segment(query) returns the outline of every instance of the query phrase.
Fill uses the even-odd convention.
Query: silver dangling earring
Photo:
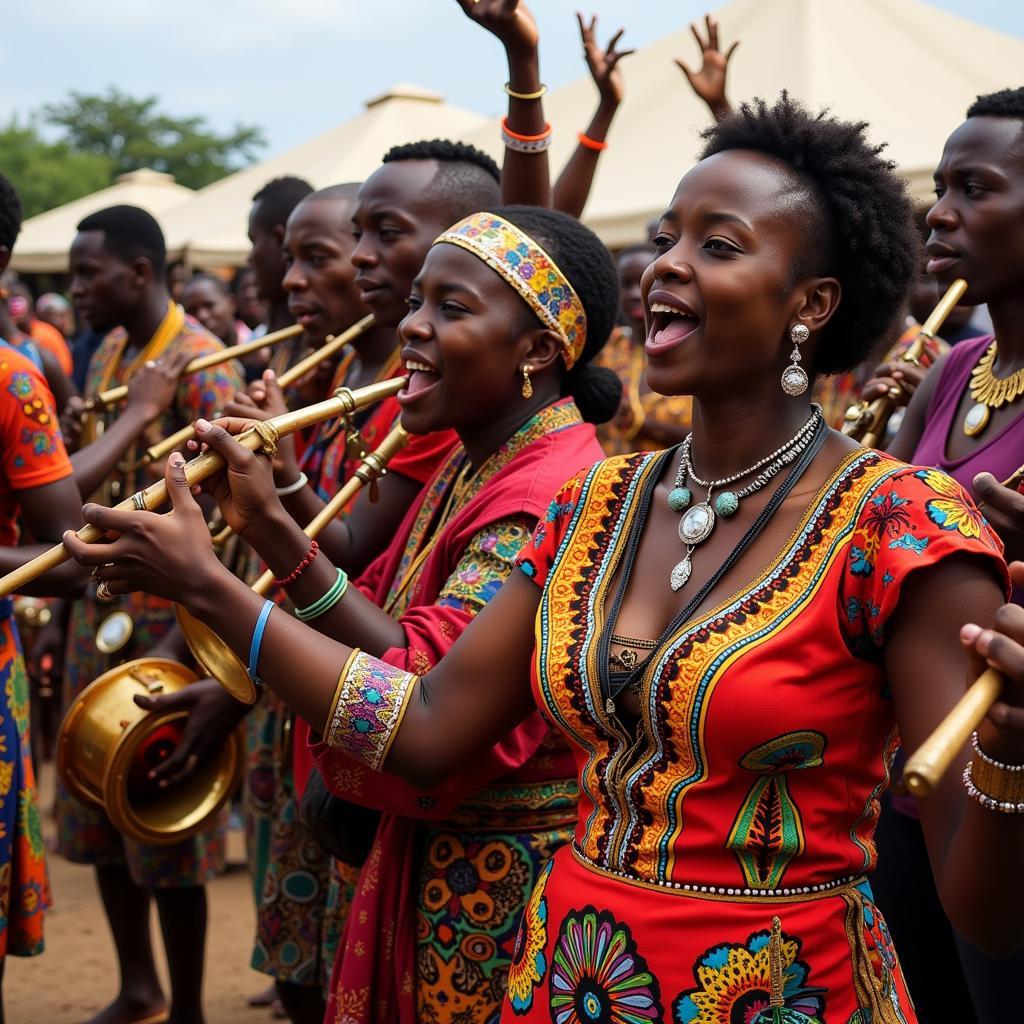
[[[801,361],[800,345],[806,342],[810,335],[809,328],[800,322],[791,327],[790,336],[794,346],[791,356],[792,363],[784,370],[781,380],[781,384],[785,393],[794,397],[801,395],[807,391],[809,384],[809,378],[804,369],[799,365]]]

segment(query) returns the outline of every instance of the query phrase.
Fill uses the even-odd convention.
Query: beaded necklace
[[[671,571],[670,582],[673,591],[678,591],[687,583],[692,572],[692,557],[696,546],[705,541],[714,530],[718,516],[729,517],[737,512],[741,500],[761,489],[783,468],[794,460],[806,449],[822,417],[821,406],[814,405],[811,416],[795,435],[774,451],[746,469],[720,480],[703,480],[695,473],[690,456],[692,433],[687,435],[682,444],[679,467],[666,503],[673,512],[682,513],[678,528],[679,537],[687,547],[684,557]],[[759,474],[740,491],[722,490],[712,505],[712,493],[755,473]],[[708,492],[705,500],[691,507],[693,496],[686,484],[688,478]]]

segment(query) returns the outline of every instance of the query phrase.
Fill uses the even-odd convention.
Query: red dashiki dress
[[[29,738],[29,685],[10,598],[0,599],[0,961],[5,954],[32,955],[43,951],[43,912],[49,901],[43,841]],[[18,544],[18,491],[40,487],[71,476],[72,468],[60,434],[54,400],[41,373],[31,361],[7,345],[0,344],[0,544],[11,546]]]
[[[552,853],[570,839],[575,822],[576,788],[574,766],[569,750],[536,713],[475,764],[472,773],[429,792],[414,788],[391,776],[380,776],[338,751],[319,744],[315,749],[327,784],[341,797],[384,811],[374,844],[359,878],[334,973],[326,1020],[332,1024],[489,1022],[498,1016],[518,923],[529,893]],[[547,508],[549,495],[566,474],[601,457],[593,426],[583,423],[572,399],[563,399],[539,411],[472,475],[462,447],[452,453],[403,522],[392,545],[357,582],[361,590],[400,622],[408,642],[364,663],[369,671],[425,673],[437,664],[513,570],[515,559]]]
[[[309,750],[309,726],[295,715],[269,690],[246,720],[248,780],[247,818],[257,910],[257,925],[251,967],[277,979],[309,987],[326,987],[360,867],[334,860],[310,835],[301,815],[301,801],[313,760]],[[360,465],[360,457],[349,448],[342,420],[335,419],[317,426],[300,462],[318,496],[329,501]],[[425,485],[459,441],[452,430],[414,436],[389,462],[388,470]],[[401,409],[393,396],[354,418],[367,451],[375,449],[398,421]],[[338,365],[329,391],[345,385],[353,357],[351,352]],[[396,354],[380,374],[381,381],[404,372]],[[283,604],[287,599],[282,589],[274,599]]]
[[[137,883],[149,887],[184,887],[202,884],[221,870],[224,859],[223,828],[213,827],[182,843],[149,847],[122,838],[101,810],[74,799],[58,784],[57,807],[59,853],[75,863],[100,864],[127,863]],[[176,624],[172,602],[141,593],[128,594],[105,606],[95,599],[95,585],[89,584],[86,596],[74,602],[71,612],[64,684],[65,707],[91,682],[114,665],[145,654]],[[151,358],[174,358],[183,350],[193,358],[223,350],[224,345],[197,322],[172,306],[152,341],[130,367],[122,358],[128,337],[121,327],[106,336],[90,360],[85,393],[90,394],[128,382],[134,367]],[[181,377],[172,405],[146,428],[143,435],[122,458],[130,464],[137,454],[200,417],[212,419],[245,385],[238,363],[230,361]],[[104,655],[95,644],[98,625],[116,609],[128,611],[135,625],[129,644],[113,655]],[[110,500],[117,501],[163,477],[163,466],[159,464],[115,475],[105,487]]]
[[[610,459],[564,486],[519,564],[542,589],[533,685],[538,704],[575,751],[580,785],[579,823],[573,843],[560,850],[533,893],[519,934],[502,1021],[620,1024],[909,1024],[917,1020],[894,949],[864,876],[876,863],[873,831],[899,738],[882,662],[885,629],[908,575],[952,555],[974,553],[1006,582],[1000,543],[963,490],[941,472],[909,466],[863,448],[847,456],[815,498],[790,541],[754,584],[681,628],[655,654],[639,686],[641,713],[635,738],[605,712],[597,653],[613,580],[636,521],[637,495],[655,484],[664,462],[654,455]]]

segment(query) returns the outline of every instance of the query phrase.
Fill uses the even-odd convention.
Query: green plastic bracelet
[[[302,621],[308,621],[323,615],[341,600],[347,590],[349,582],[348,577],[344,570],[339,567],[333,584],[324,595],[315,602],[307,607],[294,609],[296,617]]]

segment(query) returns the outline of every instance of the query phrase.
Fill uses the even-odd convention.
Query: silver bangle
[[[553,135],[550,131],[542,138],[531,140],[522,140],[512,136],[503,129],[501,137],[506,148],[513,151],[528,154],[537,154],[548,150],[552,144]]]
[[[963,771],[962,779],[968,795],[988,810],[1006,814],[1024,814],[1024,803],[1015,803],[1007,801],[999,801],[978,789],[973,782],[972,769],[972,763],[968,762]]]
[[[981,749],[978,732],[974,731],[972,734],[972,744],[974,752],[983,761],[987,764],[997,769],[1012,773],[1019,773],[1024,772],[1024,764],[1008,764],[998,761],[987,754]]]
[[[307,485],[308,479],[305,473],[300,471],[298,478],[292,483],[284,487],[275,487],[276,494],[281,497],[291,495],[298,492]]]

